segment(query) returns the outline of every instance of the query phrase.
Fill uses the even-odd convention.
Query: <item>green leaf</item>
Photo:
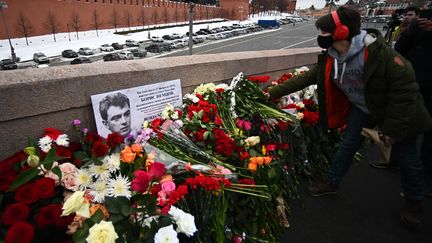
[[[75,158],[81,160],[88,160],[89,158],[88,154],[86,152],[82,151],[78,151],[73,153],[74,157]]]
[[[121,215],[117,214],[111,214],[110,219],[113,223],[115,225],[116,225],[124,219],[126,218]]]
[[[101,209],[99,209],[91,216],[91,220],[95,223],[98,223],[102,221],[104,217],[104,215]]]
[[[50,149],[44,160],[44,161],[41,162],[42,166],[43,164],[45,168],[49,170],[50,169],[51,169],[52,165],[53,162],[56,161],[66,158],[64,157],[57,157],[56,154],[56,148],[54,147],[51,149]],[[49,167],[50,163],[51,165],[51,167]],[[45,166],[46,164],[47,166]],[[48,166],[49,168],[47,168]]]
[[[72,236],[73,241],[76,243],[85,243],[86,241],[87,235],[88,237],[88,232],[90,227],[88,223],[87,224],[85,223],[89,221],[88,219],[83,225],[83,227],[77,230]]]
[[[59,167],[57,166],[51,169],[51,171],[59,177],[59,181],[63,180],[62,179],[62,173]]]
[[[34,178],[39,174],[39,170],[36,168],[31,168],[27,170],[26,170],[21,173],[20,174],[10,186],[8,190],[8,191],[12,191],[19,187],[28,182]]]
[[[256,157],[258,155],[257,151],[253,150],[255,149],[250,149],[249,151],[250,157]]]

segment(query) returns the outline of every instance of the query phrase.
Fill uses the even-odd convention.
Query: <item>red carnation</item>
[[[220,116],[216,116],[214,122],[217,126],[218,125],[222,126],[223,121],[222,120]]]
[[[38,197],[42,199],[47,199],[53,197],[55,193],[55,181],[52,179],[47,177],[43,177],[36,181],[36,187],[38,190]]]
[[[15,200],[22,203],[30,204],[36,202],[38,198],[38,191],[39,191],[34,183],[28,183],[19,188],[15,196]]]
[[[152,186],[151,191],[150,191],[153,196],[157,196],[158,192],[161,191],[161,186],[160,184],[156,184]]]
[[[68,147],[60,146],[57,145],[56,148],[56,155],[59,157],[70,158],[72,157],[72,153],[69,149]]]
[[[151,128],[152,126],[153,130],[159,130],[160,125],[161,127],[162,121],[160,118],[155,118],[151,123]]]
[[[112,133],[108,135],[107,140],[107,144],[110,148],[114,148],[122,144],[124,140],[124,137],[117,133]]]
[[[50,204],[40,209],[39,213],[35,216],[35,220],[39,228],[43,228],[49,225],[55,225],[60,218],[61,217],[62,209],[61,205],[55,204]]]
[[[319,116],[318,112],[314,112],[304,111],[303,114],[304,115],[303,120],[307,125],[314,125],[318,123],[319,121]]]
[[[45,132],[45,136],[47,136],[51,138],[53,140],[55,140],[62,134],[64,133],[54,128],[46,128],[44,130]]]
[[[314,105],[314,101],[311,99],[303,99],[302,102],[306,107],[310,107],[310,106]]]
[[[108,153],[109,149],[108,145],[105,144],[100,141],[98,141],[94,143],[92,149],[92,155],[94,155],[96,157],[100,157],[104,156]]]
[[[187,185],[179,185],[176,191],[182,196],[180,197],[182,197],[188,194],[188,189]]]
[[[30,211],[27,205],[22,203],[15,203],[10,205],[5,209],[5,210],[2,216],[2,223],[6,225],[11,225],[17,222],[26,220],[29,217]]]
[[[196,141],[200,142],[205,141],[204,134],[207,130],[205,129],[200,129],[200,130],[196,132],[196,137],[195,135]]]
[[[250,156],[249,152],[247,151],[243,151],[245,152],[241,152],[240,155],[240,160],[244,160],[249,158]]]
[[[15,242],[24,243],[29,243],[33,240],[34,236],[34,228],[30,223],[23,221],[13,224],[9,229],[5,237],[5,243],[17,243]]]

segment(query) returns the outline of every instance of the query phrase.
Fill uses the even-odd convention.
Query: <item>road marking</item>
[[[317,37],[315,35],[313,38],[303,41],[287,46],[280,49],[281,50],[290,48],[304,43],[314,40],[316,40]]]
[[[254,38],[248,39],[243,41],[237,42],[230,44],[229,44],[214,48],[199,52],[193,53],[193,55],[206,53],[209,52],[227,47],[250,41],[264,38],[268,38],[270,36],[276,35],[280,33],[273,33],[275,34],[266,35]],[[301,29],[310,25],[313,25],[311,24],[307,24],[295,28],[289,29],[279,29],[286,32],[294,30]]]

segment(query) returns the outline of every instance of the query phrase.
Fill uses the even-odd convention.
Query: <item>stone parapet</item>
[[[250,75],[269,75],[275,79],[296,67],[314,64],[321,49],[317,48],[301,48],[299,49],[241,52],[186,56],[136,60],[53,67],[42,69],[29,69],[0,72],[0,159],[6,158],[26,145],[27,137],[39,137],[44,127],[54,127],[62,130],[69,134],[73,134],[71,123],[72,119],[80,119],[84,127],[95,130],[95,126],[90,97],[91,95],[181,78],[183,95],[190,92],[199,84],[209,82],[219,83],[229,81],[240,72]]]

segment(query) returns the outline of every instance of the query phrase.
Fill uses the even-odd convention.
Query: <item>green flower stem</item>
[[[243,184],[233,183],[230,185],[234,186],[249,187],[265,188],[269,188],[268,187],[267,185],[255,185]]]
[[[247,192],[239,190],[228,188],[224,189],[227,191],[230,191],[244,194],[252,196],[261,197],[261,198],[270,199],[270,197],[258,194],[252,193]]]

